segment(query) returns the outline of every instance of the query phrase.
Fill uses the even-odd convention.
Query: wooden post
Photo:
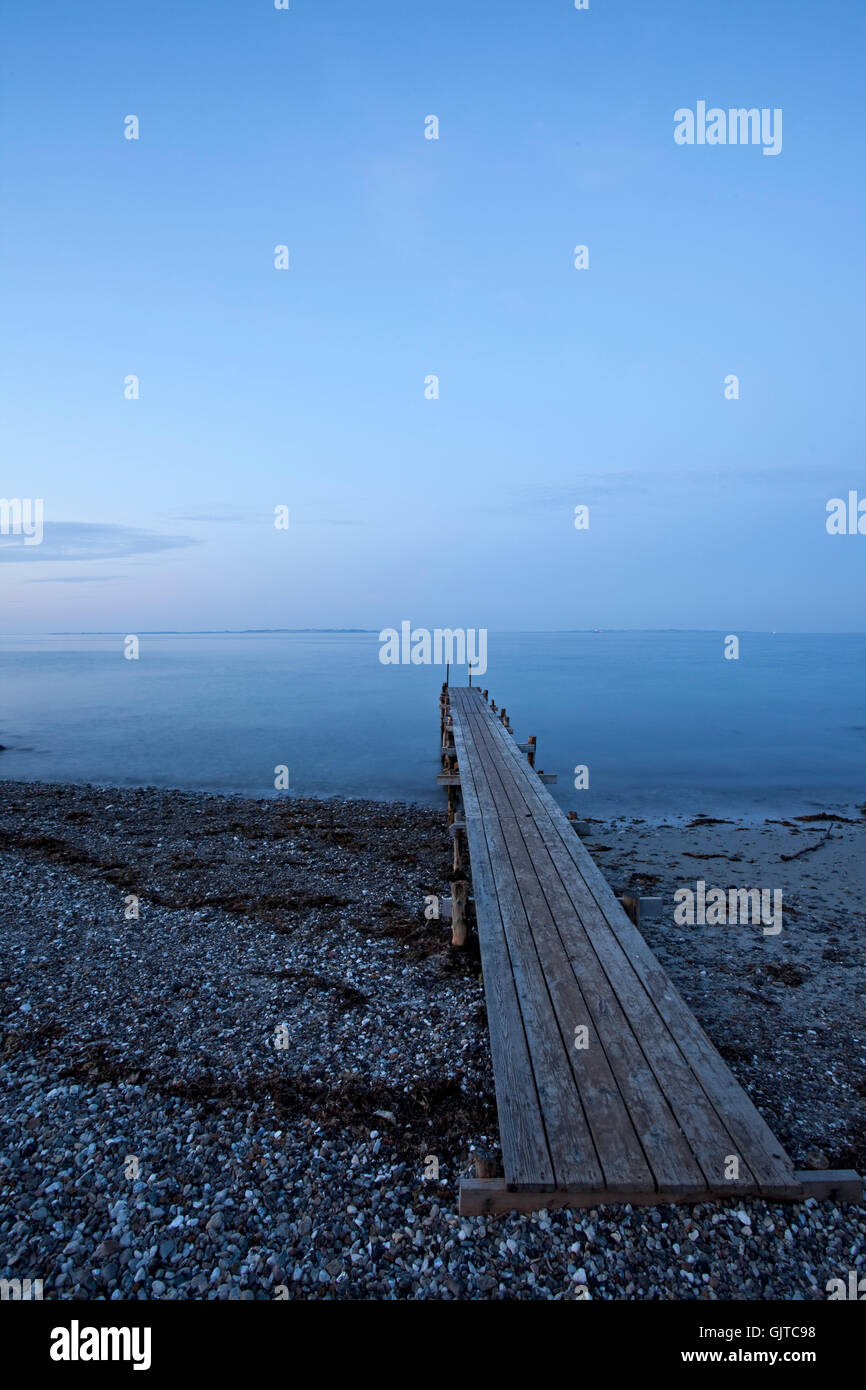
[[[639,897],[624,894],[621,898],[621,903],[626,914],[636,927],[639,929],[640,925],[640,901]]]
[[[444,723],[442,730],[442,755],[443,769],[449,756],[456,756],[456,750],[454,742],[453,724],[453,720],[450,712],[446,712]]]
[[[484,699],[486,703],[488,699],[488,693],[489,693],[487,689],[483,689],[482,692],[483,699]]]
[[[450,827],[450,832],[453,842],[453,872],[457,874],[461,873],[465,867],[464,849],[462,837],[465,833],[465,812],[461,802],[458,812],[458,816]]]
[[[457,801],[457,788],[450,785],[447,789],[448,799],[447,823],[450,828],[455,818]]]
[[[452,907],[452,945],[459,947],[465,946],[467,931],[465,916],[465,906],[468,894],[468,883],[464,880],[452,881],[451,889]]]
[[[453,872],[457,873],[463,869],[461,838],[462,831],[460,827],[452,824],[453,848]]]
[[[443,683],[442,690],[440,694],[440,733],[444,733],[445,723],[450,710],[450,702],[447,685]]]
[[[526,740],[532,746],[527,755],[529,764],[533,769],[535,765],[536,746],[537,742],[536,736],[531,736]]]
[[[498,1174],[498,1162],[496,1156],[488,1150],[480,1149],[474,1152],[474,1160],[476,1179],[488,1179],[495,1178]]]
[[[500,720],[503,725],[507,725],[507,712],[504,706],[500,711]]]

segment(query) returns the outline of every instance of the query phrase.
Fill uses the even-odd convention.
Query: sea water
[[[434,665],[384,665],[377,633],[308,633],[141,635],[138,660],[125,659],[123,635],[0,638],[0,777],[9,779],[172,787],[273,797],[277,767],[288,767],[289,794],[360,797],[440,804],[438,695],[445,671]],[[566,809],[591,816],[704,814],[770,815],[829,808],[866,801],[866,635],[740,633],[739,659],[725,660],[725,633],[648,631],[497,633],[488,634],[488,668],[481,683],[508,712],[517,740],[538,736],[537,767],[559,775],[553,793]],[[588,768],[588,788],[575,790],[577,767]],[[451,669],[452,683],[466,684],[466,669]]]

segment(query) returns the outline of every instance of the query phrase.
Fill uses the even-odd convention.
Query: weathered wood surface
[[[690,1012],[508,730],[475,688],[450,688],[450,705],[483,966],[505,1175],[501,1191],[465,1183],[461,1200],[465,1210],[502,1209],[503,1203],[543,1205],[542,1194],[551,1194],[551,1204],[583,1205],[606,1201],[658,1202],[752,1193],[789,1198],[803,1196],[803,1185],[783,1149]]]

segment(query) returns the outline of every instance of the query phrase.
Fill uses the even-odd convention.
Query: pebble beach
[[[425,918],[425,901],[447,895],[452,857],[443,812],[395,803],[221,797],[183,791],[0,783],[0,1278],[42,1279],[45,1299],[491,1299],[822,1299],[829,1279],[866,1272],[864,1208],[839,1202],[776,1204],[750,1199],[675,1207],[610,1207],[479,1218],[457,1216],[457,1184],[479,1149],[496,1154],[498,1133],[478,946],[455,952],[446,922]],[[668,902],[683,882],[778,884],[785,896],[784,929],[772,938],[751,927],[676,928],[667,907],[640,927],[687,1002],[799,1167],[866,1168],[866,1052],[863,882],[866,857],[866,808],[848,807],[771,821],[589,822],[580,832],[614,888]]]

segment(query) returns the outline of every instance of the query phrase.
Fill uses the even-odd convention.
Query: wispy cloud
[[[111,581],[123,582],[124,576],[113,574],[98,574],[100,575],[43,577],[35,578],[24,581],[29,584],[82,584]]]
[[[251,510],[247,507],[238,507],[225,502],[212,502],[205,507],[188,507],[182,512],[169,512],[164,516],[167,521],[215,521],[237,525],[274,525],[274,513],[259,509]],[[292,511],[292,525],[366,525],[368,521],[352,520],[341,517],[303,517]]]
[[[197,540],[188,536],[166,535],[144,529],[106,523],[60,522],[45,521],[44,538],[40,545],[25,545],[21,536],[0,535],[0,562],[88,562],[165,552],[200,544]]]
[[[263,520],[263,513],[239,508],[233,505],[213,503],[206,508],[193,508],[167,514],[167,518],[172,521],[195,522],[242,523],[259,521]]]
[[[820,483],[823,488],[825,473],[822,469],[795,465],[770,465],[744,468],[714,465],[710,472],[697,464],[694,469],[647,470],[643,469],[613,470],[575,468],[573,483],[549,485],[540,484],[515,490],[509,499],[483,504],[478,510],[493,512],[512,511],[517,504],[524,511],[543,511],[567,508],[576,501],[595,502],[635,495],[650,497],[667,495],[674,486],[679,490],[693,488],[703,491],[724,489],[735,481],[741,484],[773,482],[790,487]]]

